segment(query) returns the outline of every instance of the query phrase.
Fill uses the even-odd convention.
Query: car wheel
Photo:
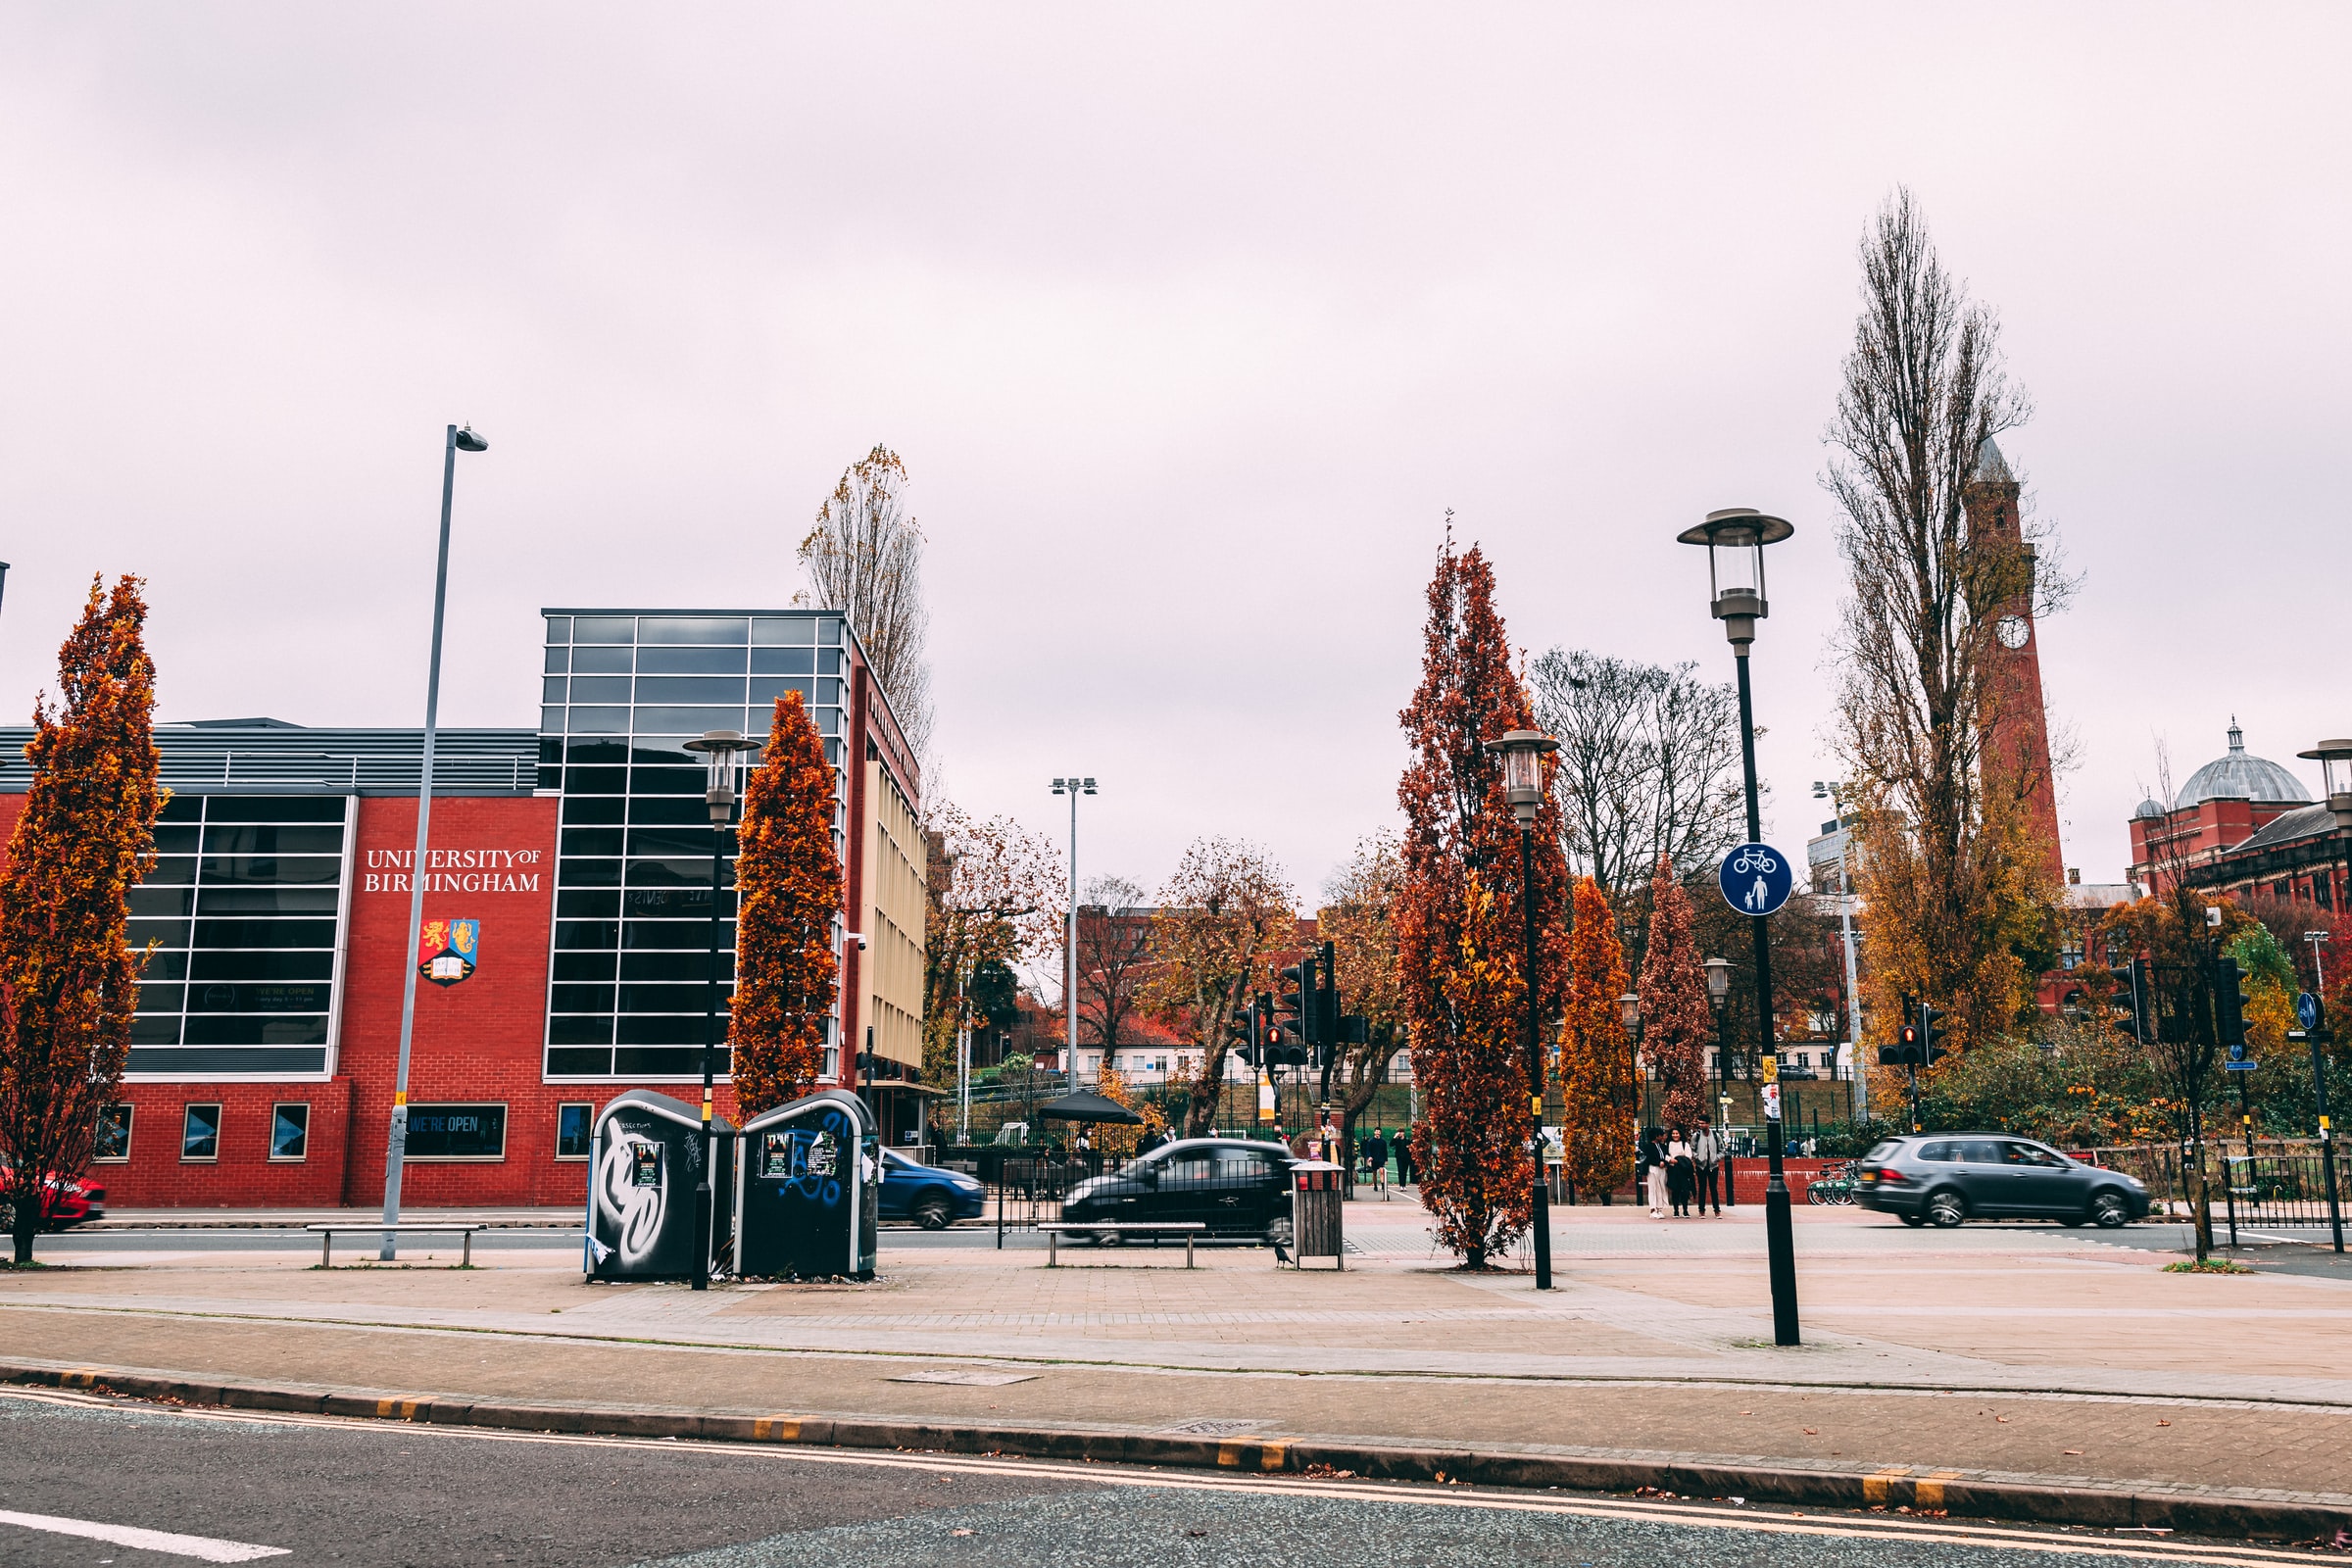
[[[2129,1207],[2120,1194],[2109,1191],[2094,1195],[2089,1206],[2089,1220],[2101,1228],[2119,1228],[2127,1224],[2130,1218]]]
[[[1926,1220],[1938,1227],[1947,1228],[1959,1226],[1966,1217],[1966,1205],[1958,1193],[1947,1189],[1931,1195],[1926,1203]]]
[[[1287,1249],[1293,1245],[1293,1222],[1290,1214],[1284,1213],[1270,1219],[1264,1232],[1266,1244]]]
[[[1123,1246],[1126,1239],[1123,1233],[1117,1231],[1098,1232],[1096,1238],[1102,1245],[1112,1248]]]
[[[933,1231],[943,1230],[951,1223],[952,1217],[949,1206],[943,1199],[931,1198],[919,1202],[913,1216],[923,1229]]]

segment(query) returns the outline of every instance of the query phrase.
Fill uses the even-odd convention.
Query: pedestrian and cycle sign
[[[2258,1063],[2250,1054],[2248,1046],[2242,1042],[2228,1046],[2228,1058],[2223,1064],[2227,1071],[2250,1071],[2257,1069]]]
[[[2320,1027],[2323,1016],[2321,998],[2307,991],[2299,994],[2296,1003],[2297,1019],[2306,1032]]]
[[[1788,903],[1794,883],[1789,858],[1763,843],[1746,843],[1736,847],[1726,855],[1719,869],[1719,887],[1727,903],[1739,913],[1756,916],[1771,915]]]

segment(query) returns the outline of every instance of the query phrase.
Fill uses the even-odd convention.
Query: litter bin
[[[745,1276],[871,1277],[876,1265],[878,1190],[883,1172],[873,1112],[855,1094],[828,1089],[754,1116],[742,1128],[745,1151],[737,1178],[738,1270]]]
[[[696,1235],[696,1189],[704,1170],[706,1144],[698,1107],[651,1091],[632,1090],[610,1102],[597,1116],[592,1147],[584,1274],[597,1279],[682,1279],[694,1276],[698,1246],[714,1262],[713,1239],[730,1237],[734,1130],[724,1118],[714,1116],[709,1142],[714,1149],[711,1230]]]
[[[1323,1161],[1298,1161],[1292,1165],[1292,1225],[1295,1265],[1301,1265],[1306,1257],[1330,1257],[1344,1270],[1343,1203],[1346,1173],[1339,1164]]]

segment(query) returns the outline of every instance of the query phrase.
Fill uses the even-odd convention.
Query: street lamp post
[[[1729,1143],[1728,1043],[1725,1030],[1729,992],[1733,967],[1729,960],[1714,956],[1702,963],[1706,989],[1717,1029],[1716,1060],[1718,1083],[1718,1104],[1722,1129],[1722,1148],[1719,1153],[1724,1191],[1721,1198],[1736,1208],[1734,1170]]]
[[[1641,1000],[1638,993],[1630,992],[1620,997],[1621,1017],[1628,1039],[1629,1087],[1632,1102],[1630,1113],[1633,1121],[1633,1142],[1639,1158],[1642,1132],[1646,1120],[1645,1112],[1643,1077],[1640,1054],[1642,1026]]]
[[[1559,747],[1555,739],[1533,730],[1513,730],[1485,745],[1503,760],[1505,797],[1513,810],[1520,836],[1524,939],[1523,997],[1525,1054],[1531,1098],[1529,1147],[1534,1163],[1533,1198],[1536,1290],[1552,1289],[1547,1185],[1544,1172],[1543,1126],[1544,1079],[1539,1032],[1538,922],[1535,897],[1532,841],[1533,826],[1544,798],[1543,758]]]
[[[1746,508],[1719,510],[1678,536],[1680,542],[1707,548],[1713,615],[1724,623],[1736,660],[1748,842],[1762,841],[1748,656],[1758,621],[1768,616],[1763,548],[1793,535],[1789,522]],[[1784,1172],[1767,915],[1752,916],[1760,1057],[1764,1072],[1769,1176],[1766,1198],[1766,1228],[1776,1345],[1800,1344],[1789,1199]]]
[[[1070,811],[1069,844],[1069,900],[1065,933],[1065,1074],[1068,1091],[1074,1094],[1078,1090],[1077,1063],[1077,963],[1078,879],[1075,843],[1078,796],[1093,796],[1098,792],[1094,777],[1055,777],[1052,782],[1053,794],[1069,796]]]
[[[466,427],[447,426],[428,675],[428,688],[420,763],[416,844],[410,871],[411,906],[404,956],[403,999],[393,1103],[388,1124],[382,1221],[389,1228],[398,1224],[408,1124],[407,1095],[411,1064],[423,897],[428,878],[428,842],[437,721],[438,687],[441,667],[456,454],[487,451],[487,442]],[[387,1228],[380,1241],[379,1261],[394,1261],[397,1255],[397,1233]]]
[[[696,1253],[692,1289],[708,1290],[713,1227],[711,1172],[714,1161],[714,1141],[712,1136],[714,1054],[718,1047],[719,1019],[723,991],[720,958],[723,948],[723,879],[725,837],[736,805],[735,759],[757,745],[739,732],[715,729],[685,745],[687,750],[704,754],[708,769],[706,800],[712,833],[710,870],[710,913],[706,997],[706,1027],[702,1054],[702,1098],[703,1162],[696,1189]]]

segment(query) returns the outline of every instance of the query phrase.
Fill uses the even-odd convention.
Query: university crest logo
[[[420,932],[418,970],[422,977],[445,988],[469,978],[476,968],[481,922],[477,919],[426,920]]]

